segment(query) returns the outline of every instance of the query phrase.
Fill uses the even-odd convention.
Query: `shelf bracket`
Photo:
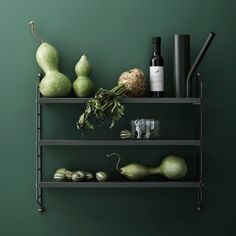
[[[38,188],[37,195],[37,199],[36,199],[38,206],[38,212],[40,212],[40,213],[44,211],[43,202],[42,193],[42,189],[40,187],[36,187]]]
[[[197,207],[197,211],[202,211],[203,193],[203,106],[201,101],[199,115],[199,135],[200,143],[198,155],[199,157],[199,169],[200,177],[199,175],[200,181],[200,186],[198,189],[198,198]],[[203,84],[199,73],[197,73],[196,77],[198,81],[199,85],[199,96],[201,100],[202,102],[203,95]]]
[[[203,186],[202,182],[200,182],[200,186],[197,191],[198,191],[198,196],[197,207],[197,211],[202,211],[202,207],[203,193]]]
[[[36,86],[36,202],[38,206],[38,212],[42,212],[44,211],[43,202],[43,192],[41,187],[39,187],[39,182],[41,182],[42,178],[42,148],[39,143],[39,139],[40,141],[42,137],[42,108],[40,103],[39,102],[40,94],[39,89],[39,85],[41,78],[42,80],[42,75],[40,72],[38,75]]]

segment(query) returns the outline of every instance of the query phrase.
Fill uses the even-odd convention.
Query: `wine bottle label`
[[[162,66],[150,66],[150,91],[164,91],[164,67]]]

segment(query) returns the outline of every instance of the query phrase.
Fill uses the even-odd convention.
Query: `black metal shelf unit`
[[[76,98],[72,97],[60,98],[53,98],[41,97],[39,90],[39,83],[43,75],[39,74],[36,86],[36,173],[36,199],[38,206],[38,211],[41,212],[44,210],[43,203],[43,189],[46,188],[193,188],[197,189],[198,196],[197,199],[197,210],[200,211],[202,207],[203,182],[202,165],[202,157],[203,159],[202,151],[203,147],[202,136],[202,83],[198,76],[198,78],[200,89],[200,94],[199,98],[125,98],[121,99],[123,103],[136,103],[167,104],[190,104],[199,106],[199,139],[195,140],[46,140],[42,139],[42,106],[48,104],[84,104],[89,98]],[[146,146],[192,146],[197,147],[199,159],[199,180],[187,182],[185,181],[167,181],[145,182],[142,181],[138,182],[133,182],[129,181],[125,182],[70,182],[65,182],[43,181],[42,176],[43,176],[42,161],[42,150],[44,146],[135,146],[133,145]]]

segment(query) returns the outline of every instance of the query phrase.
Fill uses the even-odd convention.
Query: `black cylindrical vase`
[[[178,97],[186,97],[186,80],[190,67],[190,35],[182,34],[175,34],[174,37],[174,61],[173,76],[174,80],[175,96]]]

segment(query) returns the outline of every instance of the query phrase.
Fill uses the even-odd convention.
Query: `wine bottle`
[[[159,37],[154,37],[152,38],[153,48],[153,55],[150,61],[150,91],[151,97],[163,97],[164,93],[164,63],[163,59],[161,55],[161,47],[160,49],[161,42],[161,38]]]

